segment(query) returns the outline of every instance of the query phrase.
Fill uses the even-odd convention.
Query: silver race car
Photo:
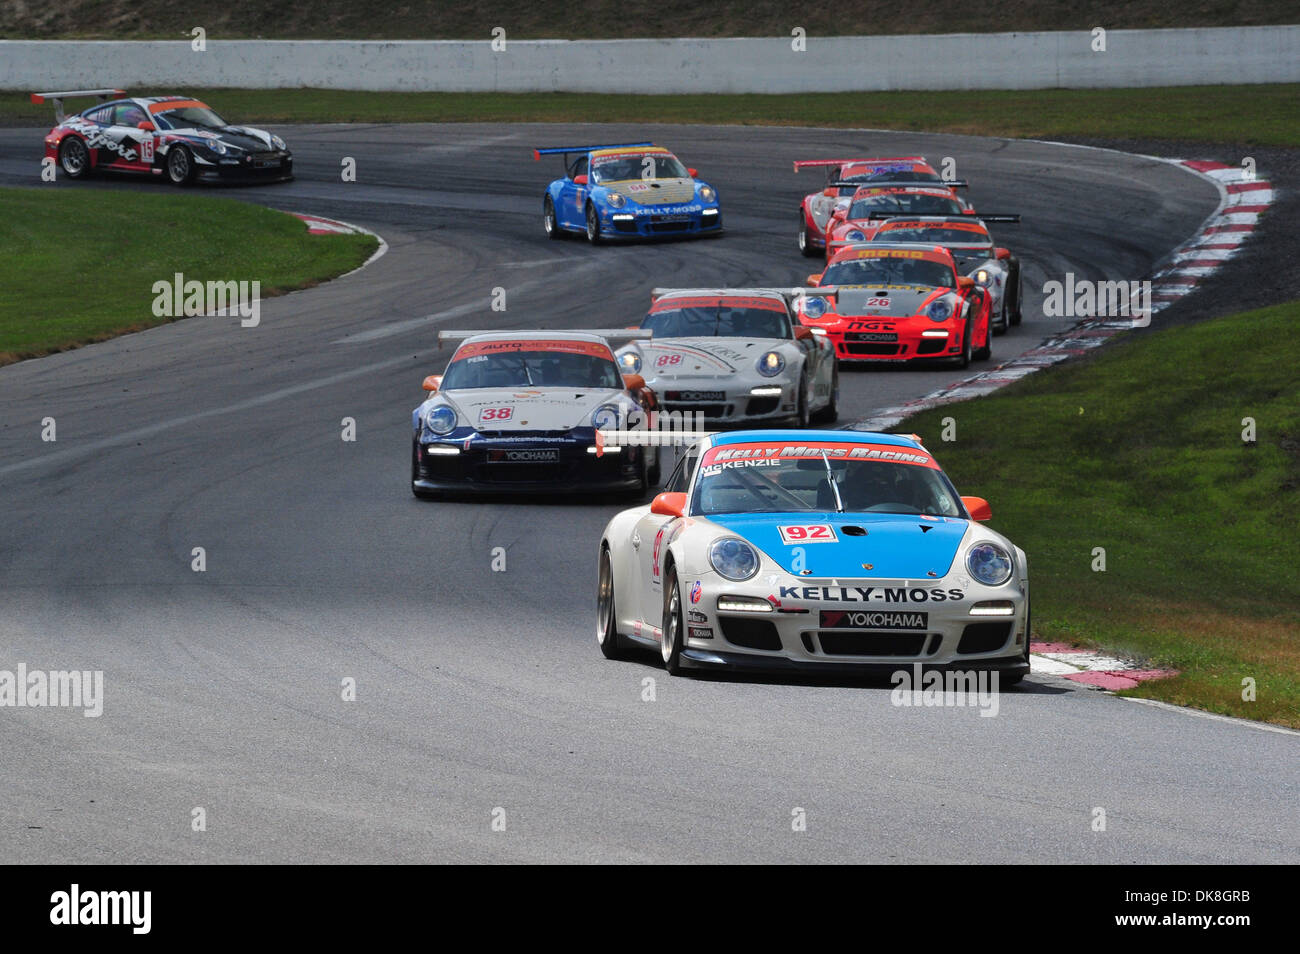
[[[659,450],[640,441],[623,446],[598,440],[597,428],[640,434],[648,428],[655,397],[639,375],[621,375],[608,339],[649,338],[649,332],[605,332],[536,330],[499,333],[441,332],[439,341],[460,341],[444,373],[424,379],[427,397],[412,413],[412,491],[417,497],[430,498],[448,491],[506,492],[644,491],[659,481]]]
[[[871,235],[869,242],[894,243],[930,243],[946,247],[954,258],[959,274],[969,276],[992,296],[992,328],[998,335],[1021,322],[1023,296],[1020,260],[1007,249],[996,247],[985,222],[1020,223],[1019,214],[993,215],[911,216],[888,218]]]
[[[618,351],[618,360],[625,374],[639,373],[657,396],[661,412],[677,412],[711,425],[791,421],[800,426],[837,420],[838,366],[833,346],[825,336],[799,324],[792,314],[791,301],[806,290],[732,289],[654,289],[649,312],[639,327],[653,333],[653,339],[632,342]]]
[[[992,517],[986,500],[960,496],[928,451],[914,438],[870,432],[758,430],[708,435],[690,447],[652,504],[623,511],[607,524],[599,545],[597,637],[602,652],[613,659],[634,643],[658,649],[669,672],[712,667],[822,671],[922,667],[999,671],[1003,684],[1018,682],[1029,670],[1029,586],[1026,554],[1006,538],[979,523]]]

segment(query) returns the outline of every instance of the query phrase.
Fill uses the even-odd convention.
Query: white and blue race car
[[[870,432],[753,430],[708,435],[688,449],[652,504],[623,511],[606,525],[598,549],[597,637],[602,653],[613,659],[635,644],[656,648],[671,675],[693,668],[891,671],[917,664],[926,668],[998,671],[1003,685],[1019,681],[1029,670],[1029,585],[1026,553],[980,522],[992,517],[986,500],[960,496],[928,451],[915,438]]]

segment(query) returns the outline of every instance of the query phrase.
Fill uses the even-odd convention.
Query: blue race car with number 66
[[[592,245],[616,239],[718,234],[722,232],[722,219],[716,189],[696,177],[696,169],[685,167],[670,151],[647,142],[630,144],[547,147],[534,149],[535,160],[544,155],[562,155],[566,175],[549,183],[543,202],[543,225],[548,238],[559,239],[566,233],[583,233]]]
[[[597,640],[604,655],[617,658],[631,643],[657,648],[671,675],[689,668],[888,671],[912,667],[999,672],[1003,684],[1018,682],[1029,670],[1029,585],[1026,553],[982,523],[992,517],[986,500],[961,495],[917,438],[871,432],[750,430],[708,435],[689,448],[652,504],[621,511],[604,529],[599,548]]]

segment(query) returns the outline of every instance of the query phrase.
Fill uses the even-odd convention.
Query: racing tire
[[[70,135],[61,142],[58,153],[59,167],[69,179],[81,179],[89,176],[92,168],[89,149],[84,140],[78,136]]]
[[[818,424],[828,424],[835,423],[838,419],[839,375],[838,362],[833,370],[831,386],[831,396],[827,406],[813,416],[812,420]]]
[[[963,338],[962,353],[957,357],[950,360],[956,368],[964,370],[968,368],[972,359],[972,330],[968,319],[963,326]]]
[[[1010,318],[1007,300],[1007,296],[1004,295],[1000,311],[999,320],[996,325],[990,327],[993,335],[1003,335],[1010,329]]]
[[[809,406],[806,371],[801,374],[797,395],[797,411],[793,420],[794,426],[800,429],[807,429],[811,423],[811,414]]]
[[[682,674],[681,654],[684,644],[684,633],[683,610],[675,566],[669,570],[665,582],[665,603],[661,634],[661,656],[665,669],[670,675],[677,676]]]
[[[623,639],[617,631],[617,615],[615,602],[612,564],[608,546],[602,546],[600,551],[597,602],[597,641],[603,656],[607,659],[619,659],[624,657],[626,648]]]
[[[183,187],[190,185],[194,181],[196,170],[194,159],[189,149],[181,145],[175,145],[169,151],[166,158],[166,170],[168,179],[172,184]]]
[[[548,238],[552,240],[558,240],[564,237],[563,231],[559,226],[553,201],[551,197],[547,195],[544,201],[544,229]]]
[[[588,202],[586,206],[586,236],[590,244],[595,245],[600,245],[603,241],[600,230],[600,224],[598,215],[593,204]]]
[[[812,258],[818,255],[819,250],[812,245],[808,234],[806,218],[801,210],[800,217],[800,223],[798,235],[798,243],[799,249],[803,257]]]
[[[411,483],[411,489],[414,496],[421,500],[433,500],[439,497],[438,492],[417,487],[415,482],[418,478],[418,444],[413,441],[412,448]]]
[[[1018,260],[1012,262],[1012,276],[1008,283],[1009,289],[1014,289],[1014,306],[1009,312],[1009,322],[1011,326],[1020,326],[1022,319],[1022,307],[1023,295],[1022,278]]]
[[[986,329],[986,340],[984,346],[972,352],[972,356],[973,360],[982,361],[988,360],[991,356],[993,333],[993,326],[990,319]]]
[[[1030,656],[1030,649],[1032,634],[1032,611],[1031,604],[1027,606],[1026,635],[1023,658],[1027,667],[1031,667]],[[1000,685],[1013,686],[1021,682],[1030,669],[1026,671],[1000,677]]]

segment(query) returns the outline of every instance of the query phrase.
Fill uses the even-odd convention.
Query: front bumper
[[[788,585],[735,584],[712,573],[683,583],[686,636],[682,659],[690,666],[819,671],[862,671],[891,672],[917,664],[927,669],[1027,671],[1026,652],[1028,587],[1017,582],[994,588],[955,574],[939,580],[790,581]],[[741,612],[719,605],[719,601],[768,602],[772,612]],[[986,615],[993,603],[1008,615]],[[686,602],[687,594],[699,595],[693,602]]]
[[[717,207],[699,208],[673,207],[671,211],[647,207],[634,210],[626,206],[621,209],[606,209],[602,214],[602,237],[613,239],[658,238],[720,233],[722,229],[722,213]]]
[[[830,324],[804,319],[804,325],[824,328],[839,360],[844,362],[903,361],[918,359],[940,359],[960,356],[962,352],[963,322],[958,320],[936,322],[922,318],[884,319],[867,318]]]
[[[247,155],[241,158],[220,157],[212,158],[196,156],[196,179],[207,182],[236,182],[285,181],[293,178],[293,155],[286,150],[280,152]]]
[[[777,379],[739,384],[732,383],[720,385],[716,379],[690,380],[660,378],[650,382],[657,396],[661,416],[665,413],[683,415],[683,424],[693,427],[699,419],[708,425],[741,424],[783,420],[797,413],[796,385]]]
[[[418,440],[414,448],[412,483],[416,489],[435,491],[466,491],[503,494],[518,493],[639,490],[647,448],[628,446],[597,455],[588,450],[595,447],[594,431],[588,436],[512,434],[508,437],[452,436],[445,440]]]

